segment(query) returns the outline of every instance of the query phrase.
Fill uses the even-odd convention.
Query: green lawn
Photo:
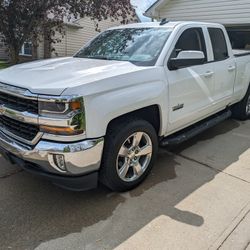
[[[0,70],[3,69],[7,68],[8,66],[9,65],[5,62],[0,60]]]

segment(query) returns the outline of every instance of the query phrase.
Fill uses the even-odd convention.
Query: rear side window
[[[221,61],[226,59],[229,57],[227,45],[226,40],[224,34],[222,30],[218,28],[208,28],[208,30],[212,44],[214,56],[214,60],[217,61]]]

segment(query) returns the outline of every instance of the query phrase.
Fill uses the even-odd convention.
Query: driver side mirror
[[[182,51],[178,54],[177,58],[171,58],[169,62],[169,69],[172,70],[176,70],[181,68],[193,66],[198,65],[205,63],[205,56],[203,52],[201,51]]]

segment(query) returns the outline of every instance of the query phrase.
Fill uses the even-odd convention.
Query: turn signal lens
[[[80,110],[82,107],[82,103],[79,101],[74,101],[70,103],[70,107],[72,111],[75,110]]]
[[[66,136],[74,135],[78,135],[83,133],[84,131],[81,129],[76,129],[69,127],[56,127],[44,126],[40,126],[40,131],[46,133],[58,135],[68,135]]]

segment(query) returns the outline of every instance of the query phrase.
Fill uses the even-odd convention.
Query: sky
[[[145,21],[150,21],[150,19],[144,16],[143,17],[143,13],[157,0],[131,0],[132,5],[136,7],[136,9],[137,13],[141,20],[142,21],[147,22]]]

